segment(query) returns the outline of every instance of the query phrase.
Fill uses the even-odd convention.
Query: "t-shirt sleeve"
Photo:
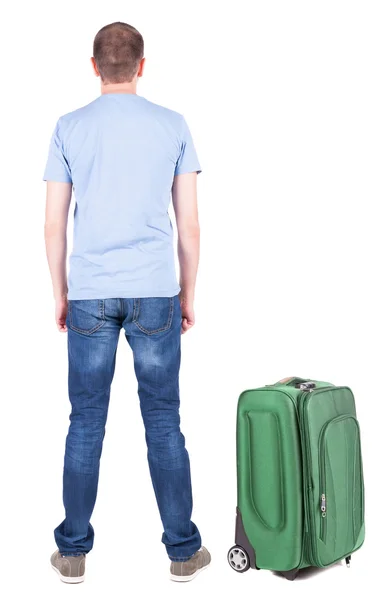
[[[60,134],[60,121],[58,121],[52,136],[50,143],[47,162],[46,165],[43,178],[44,181],[51,181],[67,183],[72,183],[71,172],[68,162],[64,154],[62,140]]]
[[[178,175],[195,172],[200,174],[201,169],[196,152],[190,131],[186,122],[183,118],[182,120],[181,149],[176,165],[175,172],[175,176]]]

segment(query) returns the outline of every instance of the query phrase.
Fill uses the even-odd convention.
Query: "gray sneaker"
[[[204,546],[199,551],[194,554],[190,559],[184,562],[171,562],[170,571],[170,579],[179,582],[186,582],[195,578],[200,572],[208,567],[211,561],[211,557],[208,551]]]
[[[86,555],[84,554],[77,556],[62,556],[58,550],[51,555],[51,566],[58,574],[61,580],[65,583],[80,583],[84,581],[85,577],[85,565]]]

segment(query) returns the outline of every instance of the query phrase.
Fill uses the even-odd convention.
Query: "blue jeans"
[[[181,311],[178,296],[171,298],[80,300],[69,301],[68,316],[69,395],[72,408],[64,462],[63,493],[65,520],[54,530],[57,547],[62,554],[73,555],[90,552],[93,545],[94,533],[90,520],[96,500],[101,454],[120,329],[123,328],[128,342],[133,352],[141,411],[145,428],[150,472],[164,531],[162,538],[170,558],[176,561],[186,561],[201,547],[199,530],[191,520],[192,496],[189,460],[184,438],[180,430],[179,403],[179,375],[181,348]]]

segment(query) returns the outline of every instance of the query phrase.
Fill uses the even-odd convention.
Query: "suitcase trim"
[[[256,556],[255,551],[251,545],[246,534],[244,527],[241,513],[239,508],[237,506],[236,511],[235,539],[235,544],[242,547],[245,550],[249,557],[250,567],[259,570],[256,564]]]

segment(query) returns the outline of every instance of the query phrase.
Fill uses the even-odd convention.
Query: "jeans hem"
[[[191,559],[195,554],[195,553],[188,557],[173,557],[169,555],[170,560],[173,562],[185,562]]]

